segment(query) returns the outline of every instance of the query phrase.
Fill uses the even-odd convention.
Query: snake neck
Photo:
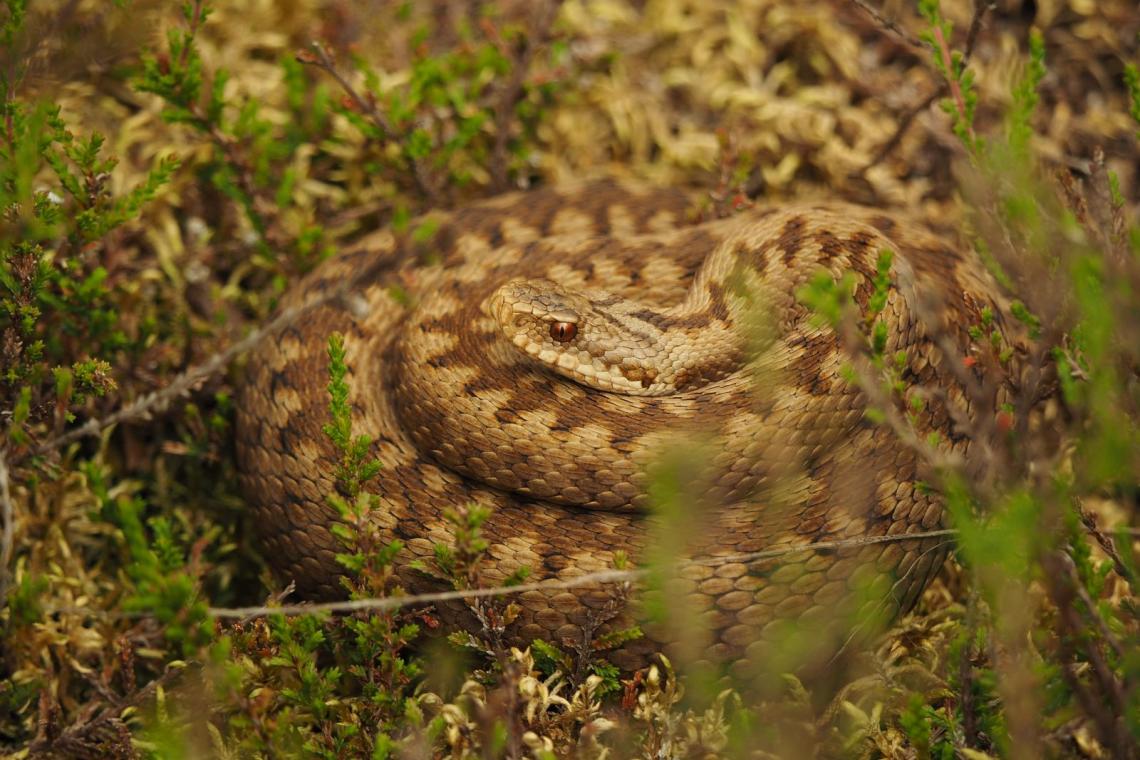
[[[635,388],[626,392],[631,395],[666,395],[685,392],[719,380],[735,372],[742,366],[744,338],[737,327],[738,321],[718,294],[719,288],[706,292],[694,303],[687,303],[676,309],[657,311],[631,304],[623,323],[644,350],[627,352],[614,366]]]

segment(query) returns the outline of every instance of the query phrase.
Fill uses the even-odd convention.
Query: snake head
[[[578,327],[591,310],[591,302],[587,296],[567,289],[550,280],[540,279],[525,280],[517,279],[500,286],[488,301],[489,309],[508,338],[521,347],[520,337],[542,341],[540,333],[548,333],[548,338],[558,343],[571,343],[577,336]]]
[[[487,309],[506,338],[525,354],[548,369],[592,388],[634,395],[657,395],[669,391],[655,382],[657,373],[649,360],[644,344],[651,336],[635,335],[610,313],[623,300],[604,291],[576,291],[545,279],[511,280],[500,287],[488,298]]]

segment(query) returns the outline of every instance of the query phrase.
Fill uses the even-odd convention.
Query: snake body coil
[[[844,370],[847,358],[833,330],[818,325],[794,294],[819,271],[854,274],[854,303],[869,315],[881,251],[894,253],[885,300],[875,317],[887,325],[884,355],[896,360],[904,383],[934,390],[914,421],[920,433],[938,432],[944,448],[964,451],[971,443],[954,424],[964,396],[947,367],[976,351],[969,334],[987,312],[1005,330],[997,287],[973,259],[919,225],[877,210],[834,204],[773,207],[702,225],[684,226],[685,194],[603,182],[507,196],[434,218],[435,233],[427,244],[381,230],[320,267],[284,299],[283,308],[297,307],[351,281],[363,297],[364,310],[326,303],[263,343],[252,356],[239,410],[238,449],[243,481],[269,563],[306,598],[342,596],[331,495],[338,455],[321,429],[328,421],[326,345],[331,332],[344,333],[352,394],[354,432],[371,434],[383,469],[368,489],[378,497],[371,517],[385,536],[403,541],[400,578],[410,592],[437,589],[408,563],[432,560],[433,544],[453,541],[446,513],[476,503],[493,509],[481,532],[490,543],[481,579],[496,584],[526,566],[531,580],[564,579],[612,568],[623,554],[637,560],[654,544],[647,469],[680,440],[703,441],[689,488],[698,498],[680,515],[684,534],[670,538],[678,576],[672,583],[697,610],[704,654],[744,662],[780,633],[782,619],[809,623],[877,610],[888,616],[912,604],[945,557],[946,544],[937,537],[842,547],[848,539],[926,532],[941,526],[941,500],[926,488],[917,456],[888,429],[866,419],[864,397]],[[636,612],[616,603],[612,586],[521,593],[519,618],[508,631],[517,640],[573,641],[631,625]],[[651,626],[650,635],[609,654],[616,665],[633,669],[672,635]],[[946,357],[931,337],[938,332],[960,353]],[[459,604],[440,612],[472,625]],[[763,562],[741,556],[766,551]]]

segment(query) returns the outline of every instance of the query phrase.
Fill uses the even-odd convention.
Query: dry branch
[[[338,69],[332,56],[320,42],[313,40],[310,44],[312,54],[303,51],[296,56],[297,60],[304,64],[315,66],[332,76],[359,112],[367,116],[385,136],[394,139],[399,138],[399,132],[377,106],[375,98],[369,93],[367,98],[359,92]],[[433,177],[426,163],[421,159],[411,161],[412,174],[417,187],[432,207],[442,205],[443,193],[437,181]]]
[[[145,395],[129,403],[108,416],[89,420],[85,423],[36,447],[32,452],[36,456],[44,455],[83,438],[97,435],[106,428],[116,424],[150,419],[153,414],[167,408],[174,400],[191,392],[201,383],[224,368],[237,356],[255,347],[263,338],[291,324],[311,310],[343,298],[361,278],[357,277],[296,307],[283,310],[265,326],[255,330],[226,349],[216,354],[205,362],[182,373],[162,389]]]
[[[896,22],[883,16],[879,11],[864,0],[852,0],[853,3],[868,15],[882,28],[895,36],[910,47],[921,49],[925,47],[922,41],[905,30]]]
[[[956,92],[959,108],[965,109],[957,83],[944,80],[919,103],[902,116],[894,132],[866,165],[851,174],[851,178],[855,179],[865,176],[867,171],[884,161],[897,147],[917,116],[928,109],[936,100],[950,92]],[[971,59],[981,28],[984,16],[996,6],[993,2],[975,3],[961,59],[961,65],[964,69]],[[863,0],[851,0],[859,7],[871,16],[876,22],[911,46],[926,47],[923,43],[902,30],[896,22],[886,19]],[[942,54],[949,56],[948,42],[943,41]],[[948,60],[943,60],[948,72],[952,70]],[[941,30],[934,30],[941,41]]]
[[[0,609],[6,605],[9,576],[9,568],[11,560],[14,540],[13,535],[15,530],[13,505],[11,500],[9,471],[5,451],[0,450],[0,532],[0,578]]]
[[[533,591],[549,591],[570,589],[589,585],[631,582],[647,576],[647,569],[598,571],[563,580],[552,580],[498,587],[459,590],[382,598],[373,598],[313,604],[227,608],[210,608],[209,613],[217,618],[246,618],[277,614],[291,615],[331,612],[382,611],[441,602],[513,595]],[[689,564],[708,566],[752,563],[801,553],[856,548],[876,544],[949,537],[958,532],[950,528],[917,533],[898,535],[872,536],[815,543],[803,546],[787,547],[745,554],[737,554],[711,558],[688,560]]]
[[[531,65],[538,53],[544,50],[550,38],[551,29],[558,12],[558,5],[549,0],[537,3],[533,12],[528,38],[516,55],[512,56],[512,70],[509,80],[501,87],[494,110],[495,136],[489,167],[495,192],[505,192],[509,187],[509,162],[508,147],[510,136],[510,126],[513,119],[515,107],[524,93],[524,85]]]

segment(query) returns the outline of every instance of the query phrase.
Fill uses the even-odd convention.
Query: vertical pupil
[[[575,324],[566,322],[556,322],[551,324],[550,329],[550,334],[553,339],[560,342],[568,342],[574,338],[576,334],[577,328]]]

